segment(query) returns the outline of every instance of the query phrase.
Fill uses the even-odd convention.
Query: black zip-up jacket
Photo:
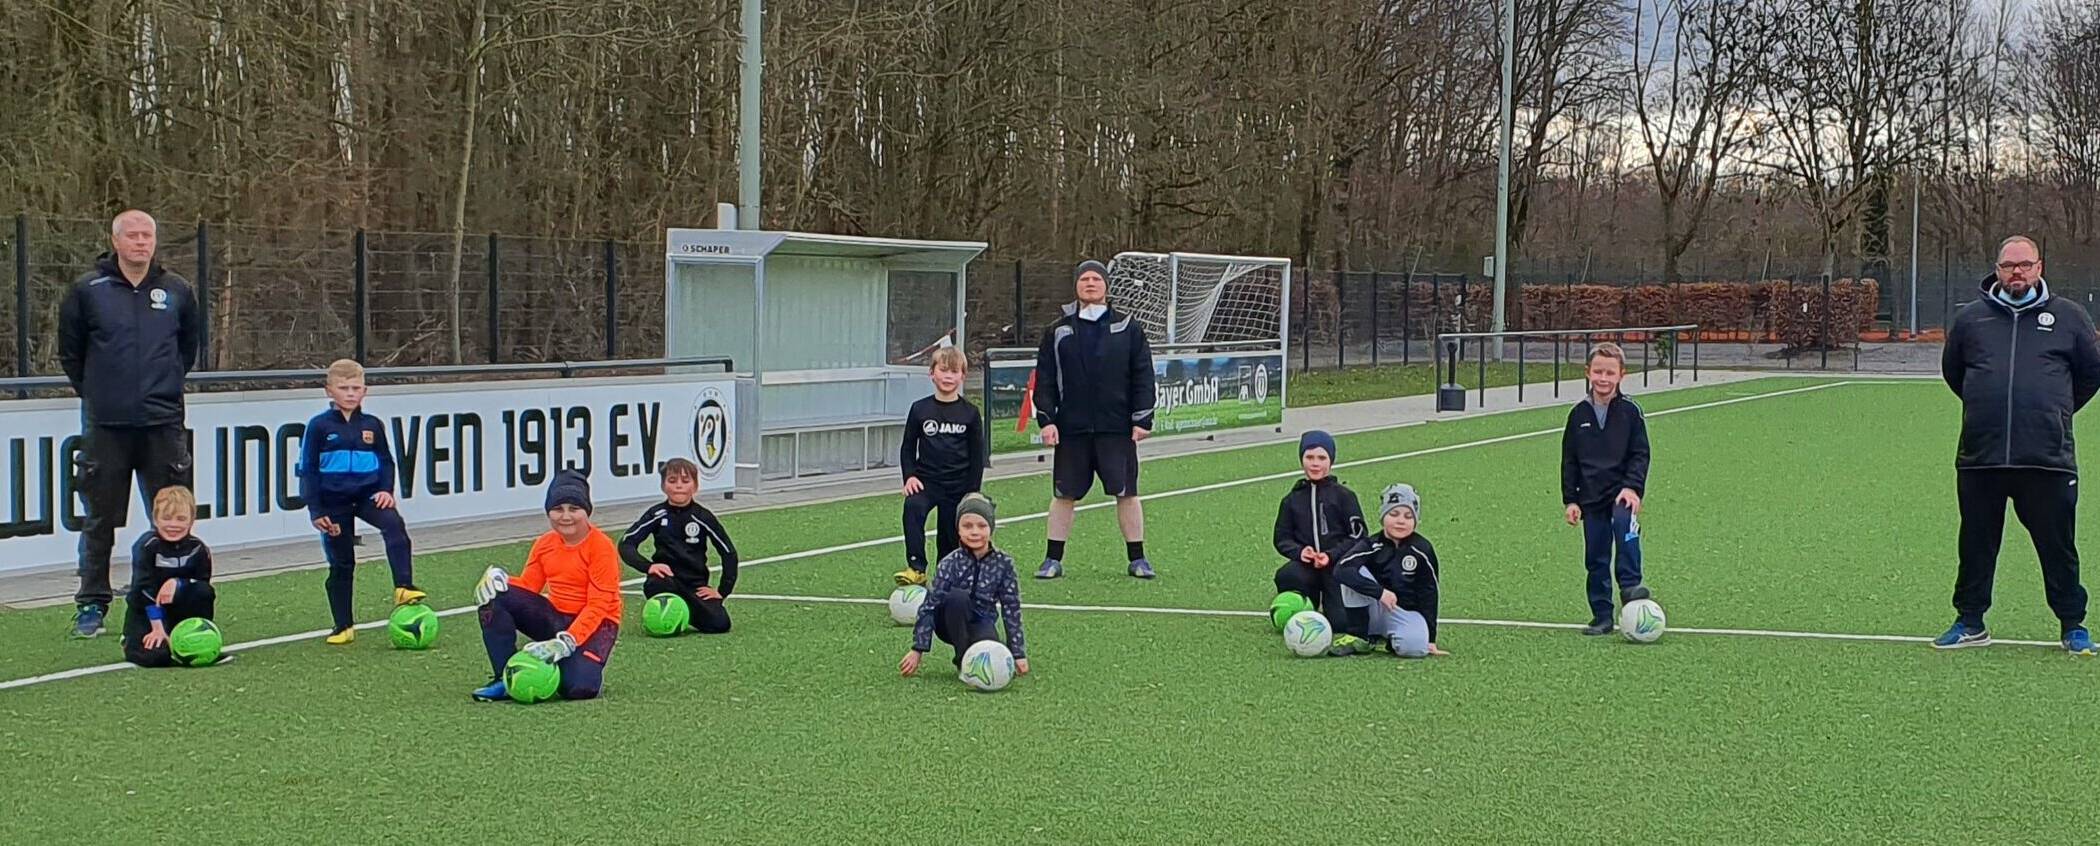
[[[1042,427],[1057,425],[1061,435],[1087,434],[1128,435],[1134,427],[1153,430],[1156,394],[1153,358],[1141,323],[1109,306],[1097,321],[1080,317],[1078,302],[1064,304],[1061,317],[1046,330],[1038,352],[1033,399],[1036,421]]]
[[[617,548],[624,562],[645,575],[652,564],[662,563],[671,567],[675,580],[692,589],[708,585],[710,576],[707,548],[711,543],[720,557],[721,581],[715,588],[725,599],[733,593],[738,575],[738,553],[715,514],[696,501],[681,507],[662,502],[647,509],[626,532]],[[654,538],[653,554],[643,555],[640,548],[643,541]]]
[[[1963,422],[1955,463],[1958,469],[2014,468],[2077,472],[2072,416],[2100,391],[2100,343],[2088,313],[2075,302],[2050,296],[2045,281],[2037,280],[2038,297],[2029,305],[2013,307],[1995,297],[1996,276],[1983,279],[1983,296],[1960,309],[1947,333],[1942,360],[1943,380],[1962,401]]]
[[[1337,556],[1346,553],[1366,533],[1364,518],[1356,494],[1336,478],[1330,477],[1317,483],[1302,477],[1282,499],[1275,524],[1273,538],[1276,550],[1291,562],[1298,562],[1303,549],[1308,547]]]
[[[209,548],[193,534],[170,543],[149,528],[136,542],[133,549],[133,569],[128,601],[141,610],[146,605],[154,604],[154,598],[166,581],[172,578],[209,582],[212,577],[213,566]]]
[[[1381,590],[1393,590],[1399,607],[1421,614],[1426,622],[1430,643],[1437,640],[1438,605],[1440,594],[1440,564],[1432,544],[1418,532],[1398,541],[1380,532],[1336,565],[1336,579],[1356,592],[1377,598]]]
[[[123,276],[113,255],[105,252],[98,260],[96,269],[77,280],[62,301],[59,319],[59,360],[82,405],[90,425],[138,428],[184,423],[184,381],[197,359],[202,334],[201,315],[188,282],[154,262],[142,282],[134,287]]]
[[[1623,490],[1630,489],[1643,497],[1650,460],[1649,444],[1643,414],[1634,402],[1621,393],[1616,395],[1607,407],[1605,425],[1600,430],[1589,398],[1585,395],[1571,410],[1563,436],[1562,503],[1582,505],[1585,509],[1605,506]]]
[[[965,398],[943,403],[934,395],[917,400],[911,407],[904,428],[898,464],[904,480],[916,476],[929,489],[958,496],[981,489],[984,470],[989,464],[988,432],[978,409]]]

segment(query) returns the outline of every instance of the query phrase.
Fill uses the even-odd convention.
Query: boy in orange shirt
[[[549,484],[545,503],[551,529],[534,543],[522,572],[513,580],[501,567],[490,567],[476,587],[479,616],[492,669],[492,681],[471,694],[476,701],[495,701],[509,698],[502,676],[504,666],[518,650],[518,634],[533,638],[523,649],[560,668],[559,697],[573,700],[594,699],[601,690],[604,669],[615,643],[622,611],[619,555],[613,541],[590,522],[591,506],[588,481],[582,474],[564,469]]]

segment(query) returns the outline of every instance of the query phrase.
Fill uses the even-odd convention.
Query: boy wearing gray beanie
[[[1421,513],[1420,497],[1410,485],[1396,483],[1383,490],[1379,505],[1381,531],[1336,565],[1335,579],[1341,584],[1346,613],[1333,620],[1338,628],[1361,627],[1353,633],[1360,637],[1383,638],[1394,655],[1417,658],[1445,654],[1437,645],[1440,564],[1433,545],[1416,531]]]

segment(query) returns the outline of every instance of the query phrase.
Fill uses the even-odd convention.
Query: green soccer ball
[[[419,650],[426,649],[433,645],[439,632],[439,617],[435,611],[422,604],[409,604],[397,607],[389,617],[387,629],[389,637],[394,647],[400,649]]]
[[[515,654],[505,665],[503,676],[508,696],[515,701],[527,704],[536,703],[553,698],[558,691],[560,680],[559,668],[542,660],[531,653],[522,651]]]
[[[177,663],[187,666],[208,666],[217,662],[221,655],[224,643],[221,630],[209,619],[193,617],[178,623],[168,635],[168,643],[172,656]]]
[[[665,593],[649,597],[643,604],[643,619],[645,631],[654,637],[667,637],[679,635],[687,628],[690,619],[688,605],[681,596]]]
[[[1280,633],[1292,617],[1301,612],[1316,610],[1312,601],[1296,591],[1286,591],[1276,596],[1269,607],[1269,617],[1275,630]]]

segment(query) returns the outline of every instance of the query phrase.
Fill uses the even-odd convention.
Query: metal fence
[[[209,325],[204,370],[259,370],[314,367],[348,355],[378,367],[647,358],[663,355],[663,242],[529,237],[481,233],[460,242],[454,276],[454,237],[445,233],[305,229],[229,224],[163,225],[158,259],[196,285]],[[1487,330],[1493,295],[1488,280],[1476,274],[1408,270],[1346,271],[1294,266],[1289,312],[1293,365],[1302,370],[1393,364],[1427,364],[1436,333]],[[14,271],[13,296],[0,296],[0,351],[13,350],[5,376],[56,374],[56,322],[63,293],[109,247],[106,220],[16,217],[4,243]],[[1033,346],[1072,295],[1071,262],[994,256],[973,263],[967,288],[968,334],[962,341],[975,359],[992,346]],[[896,285],[888,302],[892,360],[902,360],[944,330],[953,306],[943,285]],[[1527,307],[1527,288],[1613,283],[1617,280],[1519,265],[1506,299],[1509,331],[1579,328],[1583,322],[1566,313]],[[1916,313],[1921,329],[1936,328],[1975,292],[1973,275],[1948,254],[1930,273],[1921,273]],[[1732,322],[1700,318],[1710,346],[1735,332],[1747,346],[1740,362],[1769,366],[1813,366],[1773,344],[1757,345],[1766,316],[1748,311]],[[1883,284],[1877,327],[1907,331],[1911,314],[1908,273]],[[2056,293],[2089,302],[2100,283],[2058,275]],[[1619,322],[1682,322],[1682,315],[1627,315]],[[1859,337],[1834,330],[1833,346],[1857,348]],[[1749,281],[1753,276],[1715,275],[1715,281]],[[1816,286],[1820,279],[1795,275],[1795,284]],[[1631,286],[1669,288],[1664,283],[1638,282]]]

